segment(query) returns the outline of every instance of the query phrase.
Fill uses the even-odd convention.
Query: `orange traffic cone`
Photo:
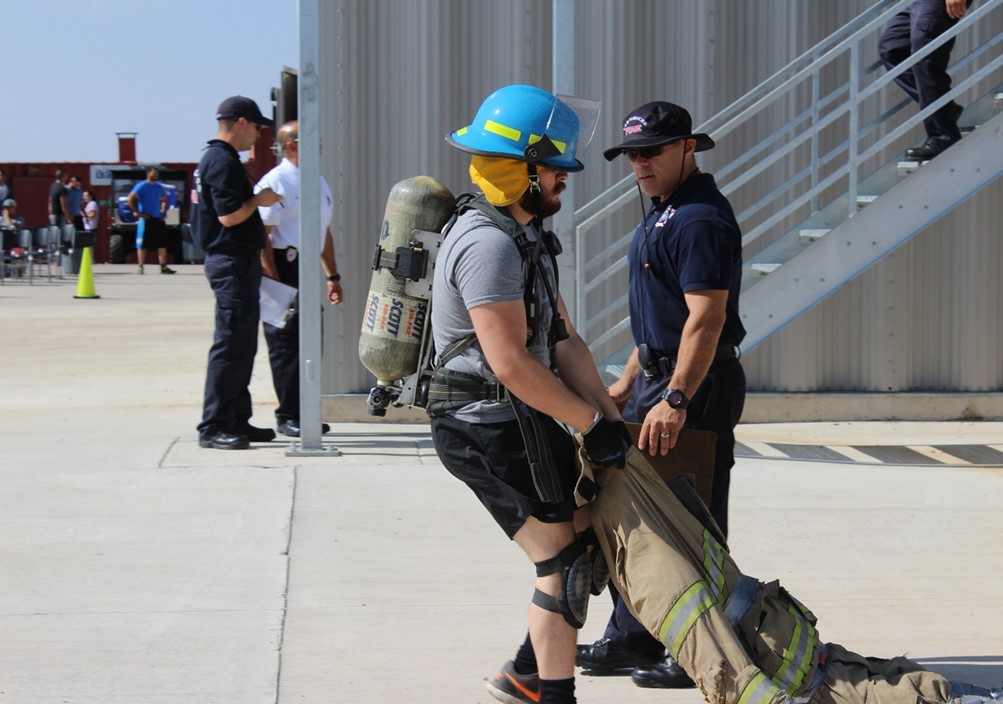
[[[101,298],[95,292],[94,280],[93,276],[91,247],[85,247],[83,250],[79,274],[77,291],[74,298],[81,299],[94,299]]]

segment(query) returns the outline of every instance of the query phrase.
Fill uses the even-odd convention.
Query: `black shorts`
[[[575,509],[574,490],[579,474],[575,458],[575,445],[572,437],[552,418],[539,414],[546,434],[551,440],[551,450],[561,486],[567,498],[558,503],[544,503],[539,500],[533,481],[521,432],[515,420],[497,423],[476,424],[459,421],[450,415],[433,418],[431,422],[433,440],[437,453],[447,470],[468,486],[511,540],[530,515],[545,523],[571,522]]]
[[[145,221],[142,248],[144,250],[153,250],[167,247],[167,231],[165,221],[160,218],[147,218]]]

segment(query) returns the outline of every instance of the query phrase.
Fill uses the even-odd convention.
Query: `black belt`
[[[659,374],[668,376],[673,373],[677,359],[678,353],[661,356],[643,344],[638,349],[638,360],[646,374],[651,375]],[[739,350],[737,346],[732,344],[722,344],[717,347],[713,362],[729,359],[739,358]]]
[[[434,417],[453,410],[457,410],[473,402],[480,401],[504,402],[509,398],[507,388],[499,382],[491,382],[475,375],[448,369],[440,369],[434,372],[430,381],[428,392],[428,413]]]

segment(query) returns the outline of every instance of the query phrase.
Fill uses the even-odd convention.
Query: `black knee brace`
[[[605,560],[594,541],[594,534],[590,529],[574,542],[567,546],[555,557],[536,563],[538,578],[561,572],[561,587],[559,595],[555,597],[536,589],[531,602],[548,611],[561,614],[569,625],[580,629],[585,622],[590,594],[599,594],[605,588],[609,575]],[[591,556],[588,549],[592,545],[593,549]]]

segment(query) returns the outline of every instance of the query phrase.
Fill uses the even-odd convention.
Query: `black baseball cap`
[[[243,96],[234,96],[226,99],[220,104],[217,110],[216,119],[232,119],[243,118],[260,126],[267,127],[274,127],[274,121],[264,117],[255,101]]]
[[[715,146],[714,140],[708,135],[703,133],[697,134],[692,133],[692,120],[688,111],[680,106],[664,101],[648,102],[627,114],[623,123],[624,142],[603,151],[606,161],[611,161],[626,150],[660,145],[692,137],[697,142],[696,151],[708,150]]]

